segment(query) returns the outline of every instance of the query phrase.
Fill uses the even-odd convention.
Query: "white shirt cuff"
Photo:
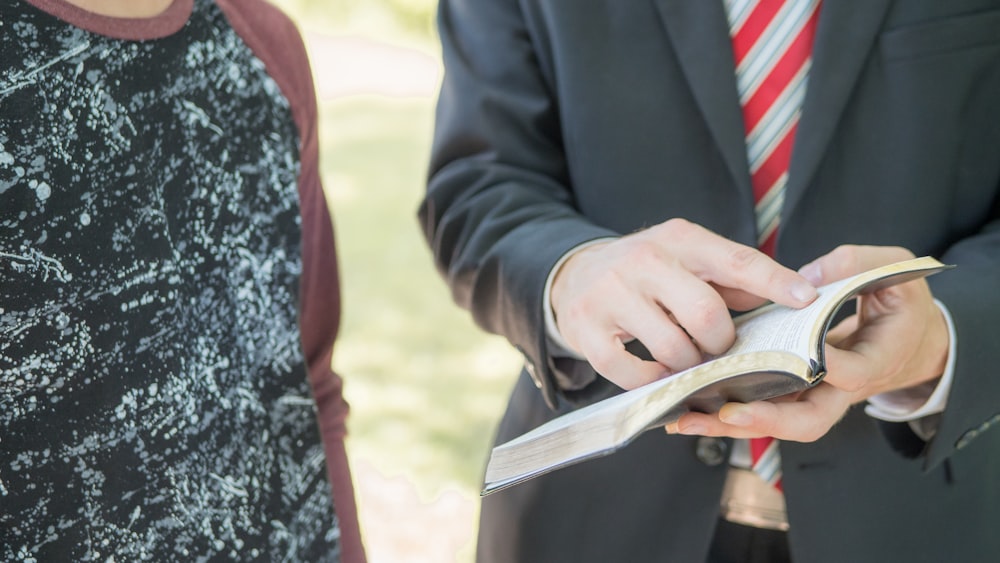
[[[891,422],[912,422],[925,417],[943,412],[946,405],[952,382],[954,371],[956,343],[956,334],[952,318],[944,303],[934,300],[946,322],[949,335],[948,357],[945,370],[940,379],[909,388],[884,393],[870,397],[865,412],[874,418]]]
[[[561,257],[549,272],[544,289],[543,303],[545,327],[551,356],[566,357],[581,360],[585,359],[581,354],[573,349],[565,340],[559,331],[551,303],[551,291],[555,275],[566,261],[574,254],[588,247],[611,240],[616,240],[612,237],[604,237],[583,243],[572,248]]]

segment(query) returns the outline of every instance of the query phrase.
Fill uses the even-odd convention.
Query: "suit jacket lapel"
[[[891,0],[867,0],[863,2],[844,2],[828,0],[822,4],[813,51],[813,62],[792,155],[782,215],[786,217],[800,200],[816,171],[825,152],[865,63],[870,54]]]
[[[738,102],[732,50],[725,11],[721,0],[654,0],[700,111],[720,151],[724,161],[745,204],[752,210],[752,195],[746,149],[742,111]]]

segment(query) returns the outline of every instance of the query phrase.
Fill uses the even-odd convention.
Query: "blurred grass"
[[[332,2],[328,0],[269,0],[278,5],[303,27],[310,29],[360,35],[375,39],[391,41],[396,44],[406,43],[415,46],[432,41],[434,36],[434,12],[436,8],[436,0],[337,0]]]
[[[400,99],[376,95],[337,97],[320,101],[321,172],[333,215],[341,272],[342,322],[333,365],[345,380],[344,394],[351,405],[347,445],[358,489],[363,530],[371,561],[472,562],[482,472],[494,431],[522,359],[503,339],[485,334],[451,300],[445,284],[436,271],[415,215],[423,194],[433,123],[433,94],[412,95]],[[348,86],[350,79],[335,73],[376,71],[367,87],[385,86],[385,76],[406,81],[410,63],[440,59],[432,24],[433,0],[271,0],[295,19],[307,38],[322,40],[335,37],[352,39],[335,47],[349,50],[311,54],[314,73]],[[422,53],[426,59],[378,60],[387,68],[370,68],[355,49],[365,42]],[[420,498],[415,502],[396,486],[402,481]],[[464,500],[454,505],[454,491]]]
[[[482,467],[490,441],[520,360],[503,339],[486,335],[474,326],[468,314],[453,303],[424,242],[415,215],[423,190],[432,125],[432,101],[354,97],[324,102],[321,108],[322,172],[334,216],[342,278],[344,320],[335,355],[335,366],[345,379],[345,392],[352,406],[349,446],[353,458],[369,460],[386,475],[405,473],[428,498],[451,486],[474,497],[479,490]]]

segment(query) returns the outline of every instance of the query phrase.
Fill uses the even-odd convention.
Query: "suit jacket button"
[[[535,385],[538,389],[542,389],[543,385],[541,380],[537,373],[534,363],[526,358],[525,369]]]
[[[955,449],[962,449],[992,426],[1000,421],[1000,413],[994,415],[989,419],[976,428],[970,430],[963,434],[955,444]]]
[[[717,466],[726,461],[726,456],[728,452],[728,445],[723,439],[714,437],[699,437],[696,442],[695,454],[697,459],[708,466]]]
[[[955,450],[961,450],[966,446],[975,438],[978,433],[974,430],[965,433],[956,441],[955,446]]]
[[[516,350],[521,353],[524,359],[524,371],[528,374],[535,386],[539,389],[543,389],[543,383],[537,372],[537,370],[531,358],[520,345],[515,345]]]

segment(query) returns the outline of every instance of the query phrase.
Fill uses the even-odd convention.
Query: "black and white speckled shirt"
[[[302,336],[300,283],[303,272],[300,130],[283,90],[217,4],[206,0],[172,6],[174,30],[135,40],[84,29],[54,11],[17,1],[0,6],[0,481],[0,560],[338,560],[341,533],[334,511]]]

